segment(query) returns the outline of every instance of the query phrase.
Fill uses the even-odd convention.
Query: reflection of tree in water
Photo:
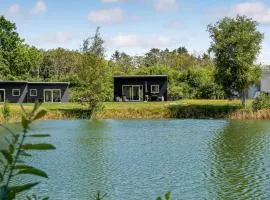
[[[264,159],[269,152],[264,151],[268,151],[269,143],[269,135],[267,132],[270,128],[269,122],[263,121],[231,121],[221,133],[217,133],[216,138],[211,143],[210,173],[208,178],[213,185],[211,188],[211,196],[213,195],[215,199],[246,199],[263,198],[265,194],[263,185],[267,179],[269,174],[265,171],[264,164]]]

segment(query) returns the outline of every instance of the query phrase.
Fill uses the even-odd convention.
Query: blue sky
[[[265,38],[262,51],[257,61],[266,64],[270,64],[270,0],[259,1],[251,0],[228,0],[224,1],[208,0],[78,0],[74,1],[54,0],[0,0],[0,13],[5,15],[9,19],[17,24],[18,31],[28,44],[34,45],[39,48],[47,49],[60,47],[72,49],[79,49],[84,38],[94,33],[97,26],[101,27],[102,35],[106,42],[107,53],[108,58],[114,50],[124,51],[132,55],[142,55],[152,47],[173,49],[182,46],[186,46],[191,53],[197,54],[201,54],[207,50],[210,44],[209,34],[206,30],[208,24],[213,23],[225,16],[234,16],[237,14],[246,15],[256,20],[260,23],[259,30],[265,34]]]

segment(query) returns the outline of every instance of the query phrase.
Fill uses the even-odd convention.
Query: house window
[[[12,96],[20,96],[20,89],[12,89]]]
[[[37,96],[37,89],[30,89],[30,96]]]
[[[151,85],[151,93],[159,93],[160,92],[159,87],[159,85]]]

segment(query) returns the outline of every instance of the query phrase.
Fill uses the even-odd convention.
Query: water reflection
[[[211,142],[211,156],[210,177],[209,177],[212,187],[209,187],[212,196],[216,199],[247,199],[266,198],[266,193],[264,185],[269,177],[269,172],[266,171],[265,164],[265,159],[269,159],[267,155],[264,154],[268,152],[269,144],[269,133],[270,123],[265,121],[249,121],[245,122],[241,121],[230,121],[221,133],[216,134],[216,137]]]

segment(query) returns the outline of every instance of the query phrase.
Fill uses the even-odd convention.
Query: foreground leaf
[[[170,192],[167,192],[165,195],[165,199],[168,200],[170,200]]]
[[[27,137],[41,138],[44,137],[50,137],[50,135],[48,134],[36,134],[32,135],[28,135]]]
[[[33,175],[38,176],[45,178],[48,178],[48,175],[43,171],[39,169],[35,168],[26,168],[28,169],[24,169],[18,172],[16,175],[23,174]]]
[[[1,150],[0,152],[6,160],[8,163],[8,164],[12,164],[13,159],[11,154],[6,150]]]
[[[13,167],[15,168],[13,169],[25,169],[34,168],[32,166],[26,165],[17,165]]]
[[[37,120],[45,116],[47,112],[46,110],[42,110],[38,111],[38,113],[34,116],[33,120]]]
[[[15,197],[18,193],[28,190],[34,187],[40,183],[38,182],[34,183],[25,184],[20,186],[9,187],[8,190],[11,197]]]
[[[24,129],[28,129],[29,127],[29,125],[31,121],[28,119],[23,115],[22,114],[22,118],[21,122],[22,126]]]
[[[52,150],[56,149],[55,146],[54,146],[50,144],[45,144],[45,143],[43,144],[26,144],[22,146],[22,149],[25,150]]]

